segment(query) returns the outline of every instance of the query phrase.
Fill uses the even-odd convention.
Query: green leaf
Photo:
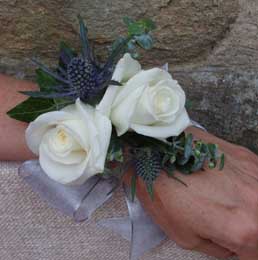
[[[175,173],[175,171],[176,167],[174,166],[172,167],[170,168],[172,169],[168,168],[164,168],[164,171],[167,173],[168,177],[173,179],[185,186],[187,187],[187,184],[180,179],[181,178],[176,177],[174,173]]]
[[[165,154],[162,159],[161,165],[164,166],[168,163],[167,162],[171,161],[170,160],[170,155],[169,154]]]
[[[125,25],[129,26],[134,23],[136,22],[131,18],[127,16],[126,15],[123,19],[123,21],[125,24]]]
[[[52,91],[52,88],[50,87],[60,84],[58,81],[48,74],[41,69],[37,69],[36,72],[36,81],[40,88],[40,91],[44,92],[48,92],[48,93]]]
[[[60,43],[60,52],[63,52],[71,59],[76,56],[77,56],[77,55],[76,51],[69,46],[69,45],[62,41]]]
[[[174,164],[171,164],[168,166],[163,167],[163,171],[164,169],[165,171],[169,177],[173,177],[175,172],[176,168]]]
[[[150,50],[153,46],[153,39],[151,35],[147,34],[143,34],[139,36],[135,36],[136,41],[138,45],[142,47],[142,48],[146,50]]]
[[[112,162],[116,161],[117,162],[123,162],[124,160],[123,151],[123,147],[121,142],[119,138],[114,134],[112,134],[110,144],[108,150],[107,157],[107,161]]]
[[[219,169],[221,172],[224,168],[225,162],[225,154],[223,153],[220,158],[220,165]]]
[[[123,20],[126,25],[128,28],[128,34],[131,35],[139,35],[143,34],[148,33],[153,30],[156,29],[156,26],[154,22],[150,19],[143,19],[136,21],[128,17],[124,17]]]
[[[109,83],[109,85],[118,86],[122,86],[123,84],[119,82],[114,80],[110,80]]]
[[[146,183],[147,190],[152,200],[154,200],[153,184],[154,183],[148,183],[147,185]]]
[[[52,92],[52,93],[40,91],[19,91],[20,93],[25,95],[28,96],[35,98],[50,99],[58,99],[67,98],[65,99],[69,100],[69,96],[67,97],[66,98],[67,94],[68,93],[64,93]],[[75,100],[72,98],[70,98],[70,100]]]
[[[135,40],[130,40],[132,41],[129,41],[127,45],[128,51],[132,52],[135,51],[136,47],[135,44]]]
[[[135,52],[133,53],[131,53],[132,58],[137,60],[141,58],[139,57],[141,57],[139,53]]]
[[[53,111],[57,109],[54,100],[50,99],[33,98],[31,97],[26,100],[18,105],[14,108],[7,112],[8,116],[17,120],[25,122],[29,122],[28,123],[33,121],[40,115],[47,112]]]
[[[208,163],[208,167],[211,169],[214,169],[216,166],[216,162],[215,161],[211,161]]]
[[[211,159],[217,159],[218,153],[218,146],[215,144],[210,144],[210,143],[207,145],[209,153]]]
[[[193,108],[193,104],[191,100],[187,99],[185,104],[185,108],[188,110],[191,110]]]
[[[185,145],[184,150],[185,148],[184,153],[184,157],[189,158],[192,154],[192,148],[193,140],[193,136],[192,134],[188,134],[186,137]]]
[[[140,147],[138,148],[147,147],[151,147],[153,150],[162,152],[166,152],[169,146],[164,142],[157,139],[141,135],[138,134],[134,132],[128,132],[123,135],[120,138],[121,141],[132,147]]]
[[[156,29],[156,25],[154,21],[148,18],[147,18],[140,20],[140,23],[143,24],[144,27],[147,32],[148,30],[148,32]]]
[[[183,147],[184,151],[183,156],[179,157],[177,161],[178,164],[181,165],[185,165],[189,160],[193,153],[193,146],[192,148],[193,142],[193,136],[192,134],[188,134],[185,138],[184,149]]]
[[[206,154],[201,154],[197,157],[196,155],[194,161],[194,162],[190,169],[192,171],[190,172],[195,172],[200,170],[200,168],[201,170],[203,166],[206,159]]]
[[[136,182],[137,178],[136,175],[133,174],[131,180],[131,191],[132,201],[134,202],[135,197],[136,193]]]
[[[128,34],[132,36],[146,34],[155,29],[156,29],[155,23],[152,20],[148,19],[143,19],[135,22],[135,21],[128,19],[126,20],[126,24],[128,28]]]
[[[121,36],[117,38],[113,43],[111,49],[112,53],[114,51],[126,42],[127,42],[127,39],[124,37]]]
[[[140,35],[145,33],[145,28],[141,25],[135,22],[135,23],[130,24],[128,27],[128,34],[132,36],[135,35]]]
[[[63,108],[68,105],[73,104],[76,102],[69,100],[71,99],[63,98],[56,98],[55,97],[54,102],[56,106],[56,109],[59,110]]]

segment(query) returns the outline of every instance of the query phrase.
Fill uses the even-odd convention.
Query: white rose
[[[127,53],[117,64],[114,74],[117,79],[122,81],[123,86],[109,86],[103,98],[98,107],[99,110],[109,116],[116,129],[119,136],[131,129],[140,134],[161,139],[171,136],[177,136],[187,128],[191,123],[185,108],[185,94],[177,81],[172,79],[171,75],[166,71],[162,69],[156,68],[148,70],[141,70],[140,64],[135,60],[131,58]],[[129,78],[125,71],[133,72]]]
[[[92,107],[84,104],[78,99],[74,105],[70,105],[59,111],[51,112],[43,114],[30,124],[26,131],[26,139],[28,146],[32,152],[39,156],[39,161],[42,168],[51,179],[63,184],[83,184],[87,179],[96,174],[103,172],[107,151],[109,145],[112,127],[109,119]]]

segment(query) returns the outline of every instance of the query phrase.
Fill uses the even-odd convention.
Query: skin
[[[37,89],[36,85],[30,82],[24,81],[20,81],[10,77],[0,74],[0,145],[0,160],[25,160],[34,157],[27,147],[25,143],[24,132],[27,126],[27,123],[20,122],[10,118],[6,113],[8,111],[19,103],[25,100],[27,97],[17,92],[19,91],[26,90],[32,90]]]
[[[180,246],[186,249],[198,251],[213,256],[220,258],[226,258],[233,255],[237,255],[240,260],[258,260],[258,157],[253,153],[247,149],[227,142],[201,130],[194,128],[190,128],[186,131],[193,133],[195,138],[218,144],[220,148],[226,155],[225,167],[223,171],[206,169],[190,176],[185,176],[177,172],[176,177],[180,178],[187,186],[182,185],[181,183],[169,178],[164,172],[159,176],[154,185],[154,201],[151,201],[144,184],[139,178],[137,185],[137,195],[145,208],[153,218],[156,223],[159,224],[166,234]],[[127,175],[126,182],[129,183],[130,179]]]
[[[225,167],[223,171],[206,169],[189,176],[176,173],[177,177],[187,184],[187,187],[168,177],[163,171],[156,181],[154,187],[154,202],[149,197],[144,184],[141,180],[137,180],[137,195],[145,208],[172,240],[176,241],[178,245],[186,249],[198,251],[220,258],[225,258],[232,255],[237,255],[240,260],[258,260],[258,157],[247,149],[227,142],[201,130],[194,128],[190,128],[186,131],[194,133],[195,138],[218,144],[220,148],[226,155]],[[33,83],[16,80],[6,76],[0,75],[0,160],[23,160],[30,159],[34,156],[25,145],[24,134],[27,124],[11,119],[4,113],[26,98],[17,92],[21,90],[30,90],[38,88]],[[134,169],[130,169],[125,178],[125,182],[129,183]]]

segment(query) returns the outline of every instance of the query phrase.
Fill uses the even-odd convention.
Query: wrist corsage
[[[81,17],[79,18],[82,51],[78,53],[63,42],[60,46],[60,57],[57,66],[52,71],[36,59],[32,59],[39,67],[36,71],[36,80],[39,87],[39,91],[23,91],[29,98],[8,112],[9,117],[29,123],[26,133],[26,141],[31,151],[38,156],[38,160],[27,161],[19,169],[20,174],[43,199],[47,200],[50,205],[73,217],[78,221],[85,220],[112,195],[113,190],[122,183],[123,176],[129,168],[134,168],[134,173],[131,177],[131,188],[124,187],[130,216],[129,221],[133,227],[128,236],[132,241],[131,259],[135,259],[161,241],[165,236],[144,211],[135,197],[137,177],[143,180],[150,196],[154,200],[153,186],[162,169],[175,181],[186,184],[173,174],[176,170],[184,174],[192,174],[202,169],[206,164],[211,168],[224,168],[224,154],[219,153],[217,145],[198,140],[191,134],[185,134],[185,129],[191,125],[200,126],[189,118],[186,108],[186,98],[185,93],[179,84],[168,71],[168,65],[144,70],[139,62],[138,47],[148,50],[152,48],[153,40],[151,33],[155,28],[155,24],[149,19],[135,21],[126,17],[124,21],[128,30],[127,35],[118,38],[111,47],[109,56],[104,64],[98,61],[89,43],[87,29]],[[134,214],[140,216],[141,228],[145,227],[146,233],[138,232]],[[137,244],[142,238],[147,246],[140,248]]]

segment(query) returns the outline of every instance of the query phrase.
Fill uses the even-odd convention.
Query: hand
[[[137,195],[146,209],[151,215],[156,223],[159,224],[166,234],[180,246],[186,249],[199,251],[220,258],[225,258],[235,254],[242,260],[258,260],[258,157],[253,153],[245,148],[234,145],[215,137],[210,134],[198,129],[190,128],[187,132],[192,132],[196,138],[218,144],[220,149],[226,154],[225,167],[223,171],[206,169],[203,171],[187,176],[177,173],[176,176],[186,183],[187,187],[176,181],[170,178],[164,173],[157,179],[154,185],[154,201],[151,201],[146,191],[144,183],[139,180],[137,184]]]

